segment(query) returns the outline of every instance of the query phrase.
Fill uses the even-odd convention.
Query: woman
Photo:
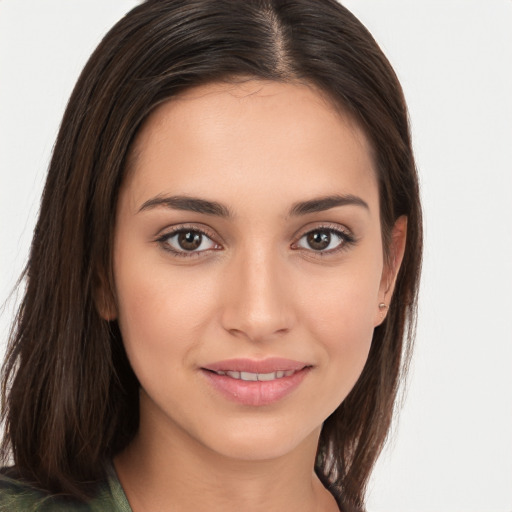
[[[54,151],[26,273],[27,287],[10,343],[3,379],[4,459],[13,453],[14,467],[4,470],[0,502],[5,510],[344,510],[364,510],[364,488],[388,431],[397,389],[407,362],[413,330],[421,254],[421,214],[404,99],[395,74],[369,33],[347,10],[333,0],[264,1],[150,0],[135,8],[108,33],[84,69],[68,105]]]

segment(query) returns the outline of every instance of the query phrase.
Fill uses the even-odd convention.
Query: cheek
[[[314,287],[312,282],[305,282],[305,288],[316,289],[316,294],[304,293],[302,307],[311,322],[322,334],[321,338],[346,338],[357,338],[359,333],[364,339],[368,333],[373,332],[373,322],[378,299],[381,271],[378,265],[360,265],[361,268],[354,268],[347,265],[346,269],[336,270],[316,280]]]
[[[322,350],[322,360],[328,369],[329,386],[339,391],[333,396],[333,403],[335,407],[345,398],[359,377],[366,362],[373,337],[375,309],[378,298],[379,282],[379,271],[370,269],[363,275],[356,273],[341,275],[336,279],[332,278],[324,283],[323,292],[307,299],[307,303],[303,304],[304,317],[313,338],[319,342]]]
[[[337,302],[326,303],[322,309],[318,303],[316,310],[312,313],[316,316],[311,318],[311,327],[314,337],[321,342],[330,363],[341,366],[345,375],[350,374],[356,375],[361,371],[366,360],[373,336],[373,313],[364,301],[359,302],[356,297],[352,296],[347,304],[341,299]]]
[[[205,333],[210,333],[219,309],[219,293],[224,287],[218,275],[209,265],[183,266],[169,263],[167,254],[153,251],[150,256],[134,244],[130,247],[118,247],[115,262],[115,278],[118,301],[118,320],[129,361],[143,388],[153,397],[162,397],[168,389],[182,390],[186,384],[184,377],[189,370],[195,371],[199,356],[204,348]],[[208,336],[208,340],[215,342],[215,336]]]
[[[188,357],[194,349],[194,344],[198,337],[193,334],[200,330],[210,309],[207,295],[201,280],[188,278],[186,272],[173,272],[170,266],[157,261],[145,261],[134,257],[129,259],[119,258],[116,262],[116,291],[118,299],[118,321],[127,353],[133,368],[140,380],[144,380],[144,373],[157,372],[159,367],[165,373]]]

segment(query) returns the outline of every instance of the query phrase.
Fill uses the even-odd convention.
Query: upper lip
[[[301,370],[306,367],[311,366],[307,363],[283,358],[274,357],[261,360],[247,359],[241,358],[225,360],[212,363],[205,366],[202,368],[213,372],[226,371],[230,371],[245,372],[263,374],[279,371],[296,371]]]

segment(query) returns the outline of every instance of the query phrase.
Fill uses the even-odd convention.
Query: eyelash
[[[160,244],[163,249],[178,257],[201,257],[203,254],[212,250],[221,250],[221,245],[214,241],[214,235],[196,226],[186,226],[181,225],[174,228],[158,237],[155,241]],[[334,254],[347,249],[358,242],[352,234],[343,230],[339,226],[327,225],[322,225],[303,233],[296,242],[293,243],[291,247],[295,250],[304,250],[316,256],[323,257]],[[194,250],[178,250],[170,246],[170,239],[186,233],[190,233],[197,234],[208,239],[215,246],[200,251]],[[316,250],[312,248],[305,248],[297,246],[301,240],[314,233],[327,233],[331,236],[333,235],[341,240],[335,248],[327,250]]]
[[[199,257],[205,252],[213,250],[220,250],[220,244],[215,243],[213,234],[208,232],[207,231],[196,226],[190,226],[182,225],[171,229],[156,239],[156,242],[160,244],[163,249],[178,257]],[[193,250],[188,251],[184,250],[176,250],[170,246],[170,239],[176,237],[180,234],[184,234],[189,233],[198,234],[210,240],[216,247],[202,250],[201,251]]]
[[[299,250],[303,249],[311,253],[315,256],[326,257],[340,252],[346,250],[357,243],[357,241],[353,234],[340,228],[338,225],[321,225],[307,231],[301,235],[297,242],[292,244],[292,248]],[[331,236],[333,235],[340,240],[339,244],[334,248],[327,250],[317,250],[297,247],[299,241],[314,233],[327,233]]]

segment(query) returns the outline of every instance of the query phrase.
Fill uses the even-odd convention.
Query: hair
[[[126,357],[118,324],[101,318],[94,299],[102,282],[113,295],[112,251],[117,201],[133,142],[143,122],[158,105],[190,87],[213,82],[232,82],[243,78],[312,84],[360,125],[372,147],[378,183],[384,249],[388,248],[391,230],[397,218],[404,215],[408,218],[405,253],[385,322],[375,328],[369,356],[361,376],[345,400],[323,424],[314,470],[344,511],[364,509],[365,488],[373,466],[383,446],[392,421],[398,391],[407,369],[414,333],[422,247],[422,225],[417,175],[411,145],[407,110],[402,90],[394,71],[370,33],[348,10],[334,0],[149,0],[135,7],[110,30],[88,61],[76,85],[64,115],[51,160],[29,258],[22,277],[27,284],[11,333],[2,379],[2,418],[5,428],[2,450],[4,461],[13,460],[20,477],[51,493],[63,493],[85,500],[91,493],[92,485],[102,479],[105,463],[128,445],[136,433],[139,419],[138,400],[139,384]]]

